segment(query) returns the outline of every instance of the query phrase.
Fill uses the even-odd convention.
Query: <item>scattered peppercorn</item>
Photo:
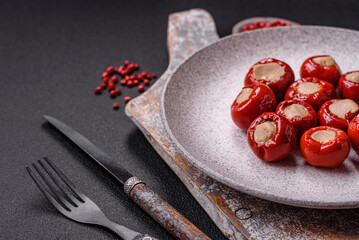
[[[102,80],[101,85],[95,88],[95,94],[101,94],[102,90],[108,88],[110,96],[113,98],[122,94],[121,88],[116,88],[116,83],[120,83],[121,85],[129,87],[136,86],[139,92],[145,92],[145,85],[149,85],[152,78],[156,78],[157,76],[155,73],[151,74],[146,71],[142,71],[141,73],[133,73],[141,67],[138,63],[132,63],[127,60],[125,60],[123,65],[121,65],[116,68],[112,66],[107,67],[106,71],[102,73]],[[120,105],[116,102],[112,104],[114,109],[118,109]],[[130,101],[131,97],[125,95],[124,100],[126,103]],[[139,85],[140,82],[143,82],[143,84]],[[119,81],[119,76],[122,77]]]
[[[108,72],[107,71],[102,73],[102,78],[105,78],[109,76]]]
[[[126,85],[126,80],[124,79],[123,78],[120,82],[121,85]]]
[[[146,86],[150,84],[150,81],[148,79],[144,79],[146,80],[143,80],[143,82]]]
[[[124,70],[124,65],[123,67],[122,65],[118,67],[117,72],[120,73]]]
[[[109,66],[107,69],[107,73],[109,74],[113,74],[115,71],[114,67],[113,66]]]
[[[122,91],[120,88],[116,88],[116,91],[117,95],[121,95]]]
[[[115,88],[115,84],[113,83],[109,83],[108,85],[108,89],[111,90],[113,90]]]
[[[128,87],[132,87],[133,85],[133,81],[132,80],[128,80],[126,83],[126,84]]]
[[[118,76],[113,76],[111,79],[111,80],[113,83],[117,83],[119,79]]]
[[[96,95],[97,94],[100,94],[102,90],[102,88],[100,87],[96,87],[94,91]]]
[[[111,90],[110,92],[110,96],[114,98],[115,97],[117,96],[117,91],[115,90]]]
[[[114,109],[118,109],[120,105],[118,104],[120,103],[115,102],[114,104],[113,102],[113,107]]]
[[[143,92],[145,89],[146,88],[142,85],[139,85],[137,88],[139,92]]]

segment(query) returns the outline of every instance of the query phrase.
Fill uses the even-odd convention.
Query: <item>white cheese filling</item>
[[[311,134],[311,138],[312,138],[316,141],[321,143],[325,143],[330,141],[336,138],[337,134],[336,132],[329,130],[319,130]]]
[[[359,107],[357,103],[350,99],[342,99],[344,100],[340,100],[336,101],[329,105],[329,109],[331,113],[332,113],[340,118],[345,119],[345,115],[349,112],[354,113],[358,111],[359,109]]]
[[[292,104],[285,107],[283,111],[287,118],[291,119],[294,118],[300,118],[305,117],[309,115],[309,110],[308,112],[307,108],[300,104],[294,103],[296,104]]]
[[[264,64],[260,64],[253,66],[253,76],[257,79],[262,79],[269,82],[278,80],[285,74],[284,67],[281,66],[277,63],[268,63]]]
[[[237,98],[237,100],[236,100],[238,104],[240,104],[246,100],[250,98],[249,97],[253,91],[253,88],[243,88],[241,92]]]
[[[346,80],[357,83],[359,83],[359,72],[353,72],[355,73],[351,73],[347,74],[345,78],[346,78]]]
[[[276,131],[276,124],[272,121],[266,121],[259,124],[255,127],[254,135],[254,139],[258,146],[260,146],[264,144],[269,140],[272,138]]]
[[[313,94],[320,91],[322,87],[321,84],[317,83],[309,82],[304,82],[300,84],[299,83],[298,89],[297,89],[299,93],[304,94]]]
[[[324,56],[322,57],[317,57],[312,59],[314,62],[320,66],[335,66],[335,62],[333,58],[330,56]]]

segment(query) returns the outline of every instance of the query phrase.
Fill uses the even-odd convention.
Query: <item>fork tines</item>
[[[80,202],[84,202],[86,197],[78,190],[76,188],[66,176],[46,157],[37,161],[26,167],[26,169],[38,187],[48,200],[61,212],[66,211],[70,211],[75,207],[77,207]]]

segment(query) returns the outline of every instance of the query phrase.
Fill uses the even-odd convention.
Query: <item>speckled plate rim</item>
[[[281,29],[286,29],[289,31],[294,28],[323,30],[324,29],[358,33],[358,31],[343,28],[324,26],[295,26],[279,28],[273,28],[261,29],[238,33],[222,38],[215,42],[198,50],[191,55],[183,62],[173,70],[164,86],[160,99],[160,113],[161,119],[172,143],[179,152],[184,157],[199,170],[218,181],[224,184],[247,194],[267,200],[288,205],[299,207],[323,209],[344,209],[359,208],[359,199],[356,201],[330,202],[332,201],[324,202],[309,200],[305,201],[294,198],[288,198],[269,193],[240,183],[218,173],[199,161],[188,152],[177,140],[168,124],[165,107],[165,98],[168,86],[170,83],[174,74],[181,68],[184,63],[188,61],[196,55],[217,44],[229,38],[236,38],[245,34],[251,34],[255,31],[284,31]]]

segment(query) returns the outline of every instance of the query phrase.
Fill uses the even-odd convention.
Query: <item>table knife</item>
[[[158,195],[141,180],[130,173],[117,162],[79,133],[64,123],[51,116],[43,115],[44,118],[57,129],[66,136],[113,176],[123,185],[124,191],[131,199],[177,239],[186,239],[190,240],[194,239],[199,240],[199,239],[210,240],[210,238],[200,230],[192,223]]]

